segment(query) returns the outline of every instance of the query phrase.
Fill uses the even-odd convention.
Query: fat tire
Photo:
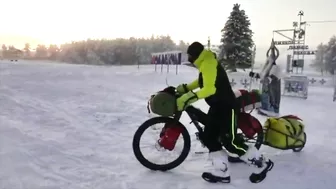
[[[188,131],[183,124],[169,117],[155,117],[146,121],[142,124],[140,126],[137,130],[134,135],[132,144],[133,148],[133,151],[136,158],[143,166],[151,170],[158,171],[165,171],[173,169],[180,165],[187,157],[190,151],[191,144],[190,135]],[[182,130],[181,134],[184,140],[184,144],[182,152],[179,157],[175,160],[167,164],[159,165],[151,162],[146,159],[143,155],[140,148],[140,140],[142,135],[145,131],[145,130],[154,125],[160,123],[172,123],[170,122],[175,122],[176,124],[182,128]]]

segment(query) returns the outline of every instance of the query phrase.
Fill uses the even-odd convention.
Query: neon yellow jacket
[[[203,88],[196,92],[197,97],[200,99],[206,98],[216,93],[216,86],[215,86],[217,75],[217,69],[218,63],[214,56],[213,52],[207,50],[203,50],[199,57],[195,61],[194,63],[197,68],[202,75],[203,79]],[[200,87],[199,84],[199,78],[192,82],[187,85],[188,90],[194,90]]]

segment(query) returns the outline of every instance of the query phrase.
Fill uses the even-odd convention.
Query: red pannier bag
[[[259,91],[255,89],[251,91],[249,91],[241,89],[242,90],[235,91],[236,99],[237,102],[240,109],[240,112],[245,112],[249,111],[251,112],[255,109],[257,109],[261,107],[261,95]]]
[[[255,135],[263,130],[262,126],[258,119],[257,119],[249,113],[242,112],[237,115],[237,126],[244,134],[247,138],[252,139],[253,139]]]
[[[178,126],[174,126],[170,125],[169,127],[164,128],[164,130],[162,132],[161,137],[159,141],[159,144],[164,148],[170,151],[172,151],[175,147],[177,141],[183,129],[182,128]]]

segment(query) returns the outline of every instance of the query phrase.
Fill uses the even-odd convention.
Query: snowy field
[[[217,188],[236,189],[335,189],[336,183],[336,102],[332,102],[333,89],[329,87],[313,87],[309,89],[309,96],[307,100],[283,97],[281,106],[281,114],[296,114],[304,120],[308,137],[305,149],[301,152],[281,151],[265,147],[263,151],[274,160],[275,166],[264,182],[257,184],[250,183],[248,177],[252,170],[248,166],[241,164],[231,165],[232,184],[211,184],[204,181],[200,177],[207,159],[207,155],[196,155],[194,151],[203,150],[197,142],[193,140],[191,151],[186,161],[176,169],[164,173],[150,171],[138,163],[133,154],[132,147],[132,137],[138,126],[151,116],[147,112],[146,105],[149,95],[166,86],[166,77],[170,85],[188,82],[197,77],[197,72],[192,68],[185,66],[180,67],[178,76],[172,72],[168,74],[155,73],[153,66],[141,66],[139,70],[134,66],[111,67],[30,62],[19,61],[14,63],[2,61],[0,65],[0,189],[160,189],[213,189]],[[206,111],[208,107],[202,101],[196,105]],[[189,125],[188,118],[183,118],[183,124]],[[193,138],[193,127],[187,126]],[[266,119],[260,116],[262,122]]]

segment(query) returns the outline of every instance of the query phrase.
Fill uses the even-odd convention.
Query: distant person
[[[276,64],[275,59],[276,59],[274,55],[270,55],[267,59],[267,60],[262,69],[260,73],[250,72],[248,76],[256,78],[260,80],[262,84],[262,96],[261,94],[262,102],[262,106],[259,110],[258,108],[258,113],[263,115],[270,116],[278,117],[280,112],[281,90],[281,81],[282,71],[280,66]]]

